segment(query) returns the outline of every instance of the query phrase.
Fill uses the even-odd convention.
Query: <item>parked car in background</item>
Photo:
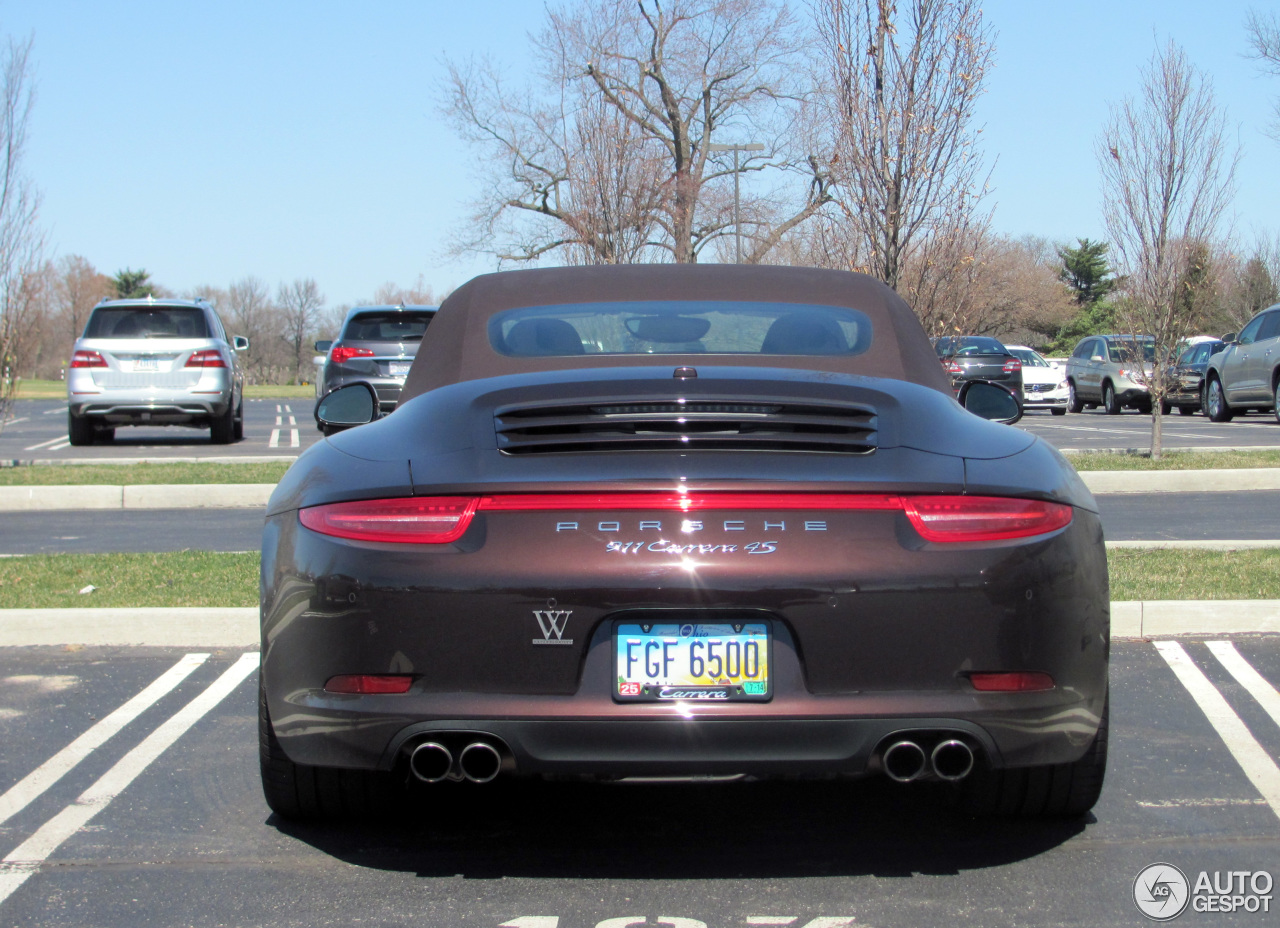
[[[370,306],[353,308],[346,314],[337,341],[317,341],[314,349],[327,354],[321,375],[317,380],[317,401],[326,393],[349,383],[367,382],[377,395],[381,412],[385,415],[395,408],[407,375],[422,339],[438,307],[402,304],[398,306]]]
[[[1058,363],[1049,361],[1032,348],[1026,346],[1010,345],[1006,349],[1022,362],[1023,396],[1024,409],[1047,409],[1054,415],[1064,415],[1067,411],[1068,393],[1065,372]]]
[[[1006,387],[965,382],[958,401],[910,307],[884,283],[862,274],[809,268],[704,264],[544,268],[482,275],[446,299],[415,362],[396,413],[382,419],[367,384],[350,384],[321,401],[319,419],[344,431],[305,450],[271,495],[263,537],[258,747],[264,797],[281,818],[363,817],[377,808],[402,809],[404,784],[414,780],[443,808],[462,790],[500,778],[759,777],[888,777],[900,782],[952,783],[968,811],[1025,816],[1084,815],[1099,796],[1106,767],[1109,625],[1107,560],[1097,505],[1066,459],[1034,434],[1008,426],[1022,411]]]
[[[1205,374],[1204,407],[1209,418],[1216,422],[1228,421],[1238,412],[1253,408],[1263,411],[1270,410],[1280,422],[1280,303],[1258,313],[1238,334],[1232,333],[1224,337],[1225,349],[1210,357]]]
[[[965,381],[980,380],[996,383],[1011,391],[1021,402],[1024,398],[1022,362],[997,339],[983,336],[944,336],[933,339],[934,349],[951,379],[953,390],[957,391]]]
[[[1153,407],[1147,382],[1155,359],[1155,342],[1151,336],[1104,334],[1085,337],[1079,342],[1068,360],[1066,373],[1069,393],[1068,408],[1071,413],[1102,406],[1108,414],[1119,414],[1126,406],[1148,414]]]
[[[176,425],[209,429],[212,443],[227,444],[243,438],[243,370],[236,355],[250,346],[246,337],[229,337],[212,305],[206,301],[147,298],[101,301],[92,311],[80,338],[75,341],[67,375],[69,440],[72,445],[82,446],[113,439],[117,427]]]
[[[1174,407],[1183,415],[1190,415],[1203,408],[1203,398],[1204,376],[1210,357],[1226,347],[1221,339],[1211,336],[1196,336],[1185,339],[1175,358],[1166,398],[1161,405],[1161,413],[1168,415]]]

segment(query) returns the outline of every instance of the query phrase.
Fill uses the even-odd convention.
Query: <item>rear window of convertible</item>
[[[488,335],[495,352],[512,357],[700,353],[719,354],[848,356],[864,353],[873,341],[871,320],[855,308],[789,303],[730,301],[624,301],[604,303],[581,303],[524,307],[497,313],[489,322]]]

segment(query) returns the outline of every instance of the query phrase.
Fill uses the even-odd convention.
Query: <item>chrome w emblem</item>
[[[534,614],[544,637],[532,639],[532,645],[570,645],[574,643],[572,638],[566,639],[562,637],[567,627],[568,617],[572,614],[572,610],[535,610]]]

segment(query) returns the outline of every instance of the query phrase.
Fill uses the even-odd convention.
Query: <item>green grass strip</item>
[[[60,554],[0,558],[0,608],[159,607],[251,607],[257,605],[260,554],[192,551],[164,553]],[[78,591],[92,584],[97,590],[83,595]]]
[[[1107,452],[1089,452],[1068,454],[1067,458],[1078,471],[1194,470],[1208,469],[1263,468],[1280,467],[1280,448],[1240,451],[1165,452],[1159,460],[1153,460],[1147,453]]]
[[[258,604],[259,555],[255,552],[240,554],[185,551],[159,554],[61,554],[0,558],[0,608],[191,606],[222,607],[252,607]],[[1280,599],[1280,549],[1228,551],[1141,549],[1120,549],[1109,553],[1112,600]],[[89,584],[99,588],[89,595],[77,592]]]
[[[235,463],[148,463],[121,465],[37,465],[0,468],[0,486],[98,485],[121,486],[147,484],[274,484],[279,482],[291,462]]]

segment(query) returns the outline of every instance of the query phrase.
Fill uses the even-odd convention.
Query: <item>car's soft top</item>
[[[886,285],[864,274],[808,268],[720,265],[629,265],[524,270],[479,276],[454,292],[441,306],[406,383],[400,402],[442,386],[462,381],[538,371],[636,366],[637,355],[615,354],[536,356],[504,354],[493,349],[488,326],[493,315],[521,307],[623,301],[694,301],[701,300],[784,303],[854,308],[871,322],[873,334],[869,349],[859,354],[664,354],[648,356],[649,363],[697,366],[722,365],[795,368],[911,381],[950,394],[950,386],[917,318],[904,301]]]

